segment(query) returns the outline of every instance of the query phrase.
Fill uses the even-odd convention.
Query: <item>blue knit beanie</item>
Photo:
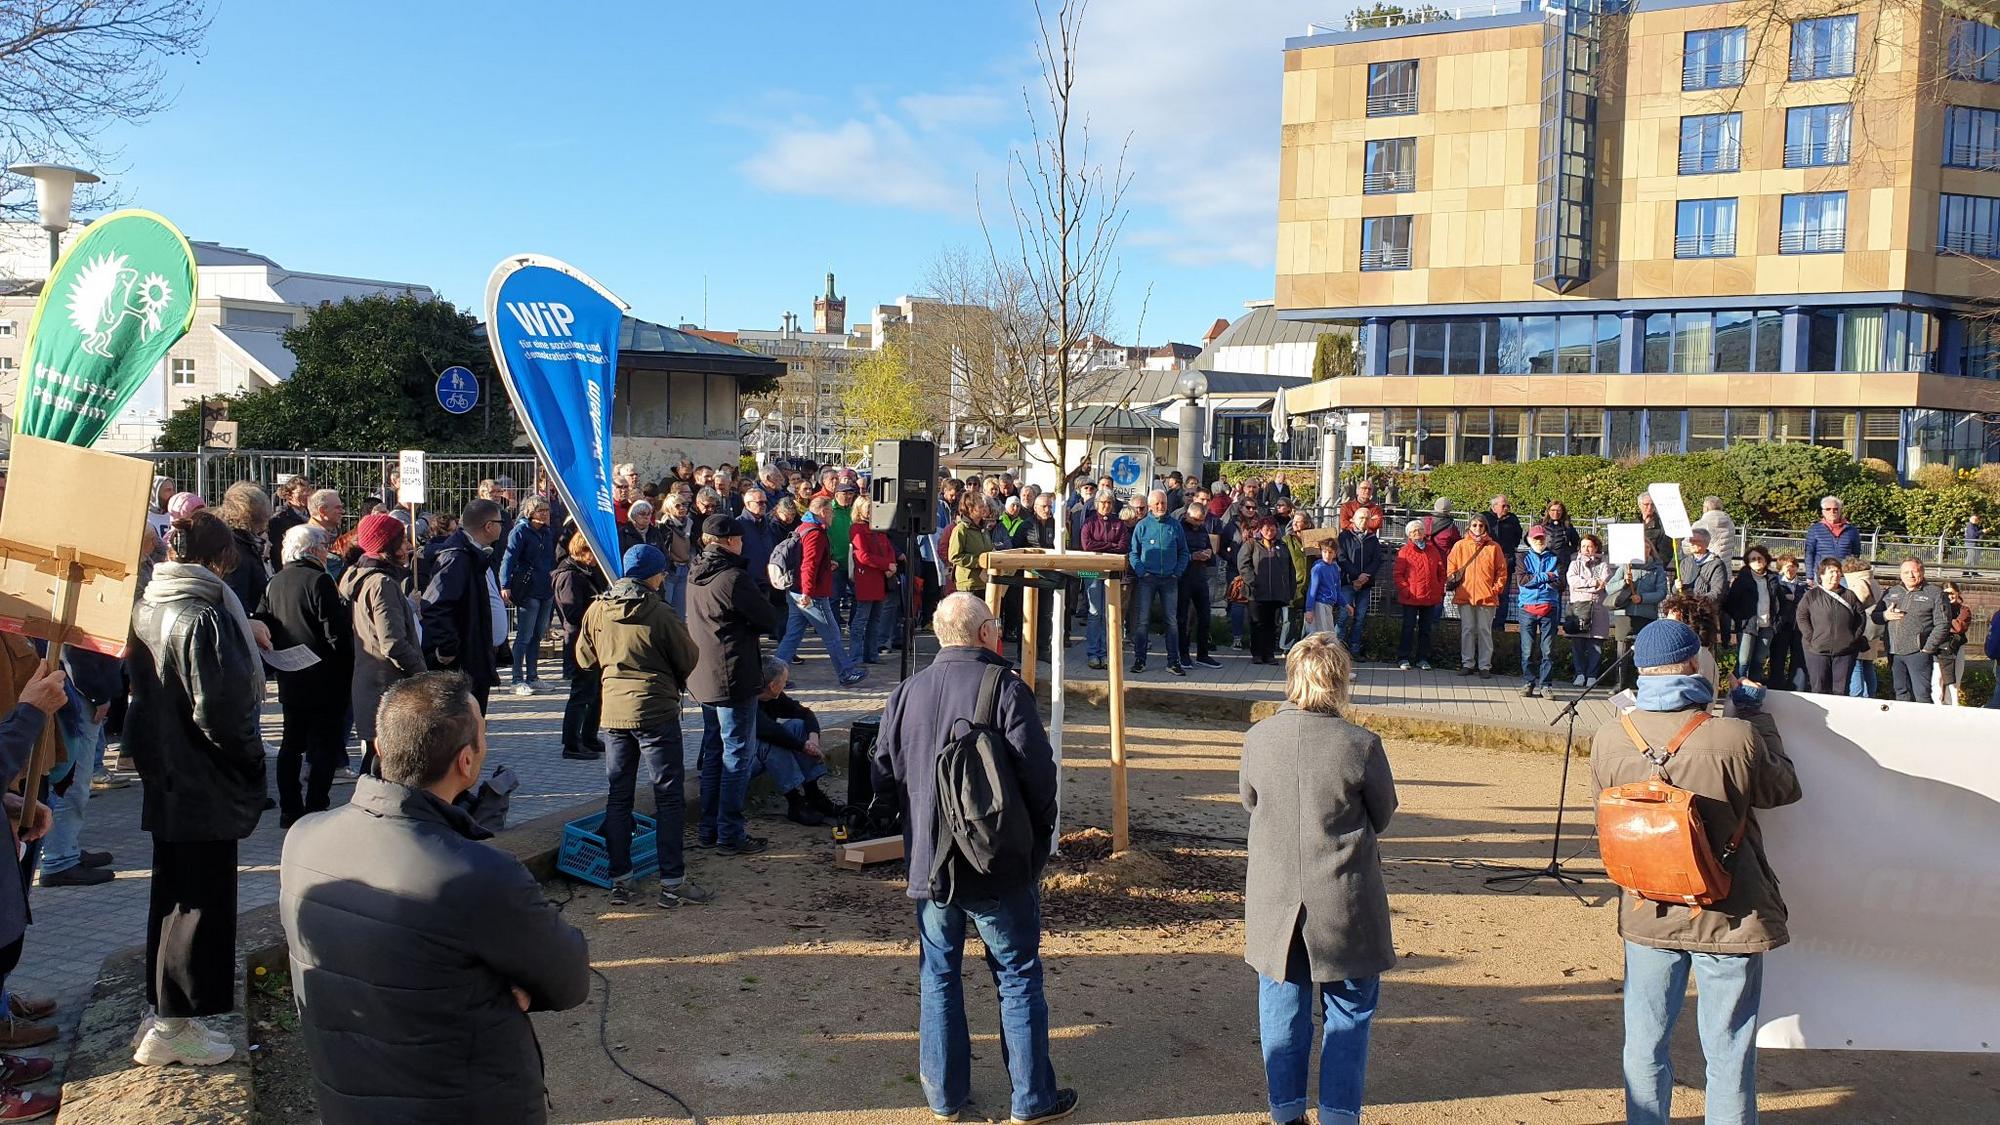
[[[1693,660],[1701,648],[1699,637],[1692,628],[1681,622],[1669,619],[1659,619],[1641,628],[1633,644],[1634,664],[1640,669],[1681,664]]]
[[[659,549],[649,544],[640,543],[627,550],[622,559],[622,576],[636,581],[642,581],[666,571],[668,563],[665,556]]]

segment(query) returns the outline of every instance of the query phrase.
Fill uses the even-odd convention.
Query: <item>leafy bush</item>
[[[1909,535],[1927,538],[1946,535],[1955,539],[1971,514],[1978,511],[1984,516],[1991,507],[1991,501],[1976,489],[1968,485],[1954,483],[1938,489],[1904,489],[1895,496],[1901,510],[1902,522]]]
[[[1857,463],[1864,475],[1886,486],[1893,486],[1898,483],[1893,465],[1879,458],[1863,458]]]
[[[1787,443],[1740,443],[1728,450],[1724,457],[1739,481],[1741,506],[1729,505],[1733,516],[1749,519],[1754,526],[1801,527],[1818,518],[1818,501],[1825,495],[1846,493],[1862,476],[1852,457],[1838,450],[1809,444]]]

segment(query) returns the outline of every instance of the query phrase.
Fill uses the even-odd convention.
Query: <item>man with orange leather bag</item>
[[[1607,870],[1622,887],[1618,930],[1625,943],[1623,1066],[1629,1124],[1668,1125],[1674,1076],[1668,1046],[1693,972],[1699,993],[1698,1022],[1707,1068],[1706,1109],[1708,1122],[1756,1122],[1755,1043],[1764,953],[1788,943],[1787,912],[1753,810],[1798,802],[1801,788],[1774,721],[1760,710],[1765,689],[1745,680],[1730,693],[1735,717],[1710,717],[1715,688],[1695,670],[1700,638],[1680,621],[1658,620],[1641,629],[1634,642],[1638,708],[1596,731],[1591,750],[1593,776],[1599,789],[1599,829]]]

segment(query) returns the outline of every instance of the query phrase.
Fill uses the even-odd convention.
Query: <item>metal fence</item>
[[[351,524],[364,514],[364,500],[381,497],[398,460],[398,454],[319,451],[238,451],[234,452],[161,452],[133,454],[154,463],[156,475],[171,478],[180,490],[196,492],[215,504],[230,484],[248,480],[270,492],[280,482],[298,474],[320,488],[335,488],[341,493]],[[533,456],[504,454],[427,455],[425,510],[455,513],[477,495],[478,482],[507,475],[523,492],[532,486],[536,468]]]

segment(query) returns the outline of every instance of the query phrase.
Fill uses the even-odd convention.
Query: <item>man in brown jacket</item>
[[[1668,1125],[1674,1076],[1668,1047],[1692,969],[1697,981],[1699,1031],[1707,1064],[1707,1121],[1755,1122],[1755,1036],[1762,981],[1761,954],[1788,943],[1786,907],[1764,851],[1754,809],[1780,807],[1800,800],[1800,786],[1774,722],[1760,711],[1764,688],[1744,681],[1730,694],[1737,718],[1711,718],[1689,734],[1676,753],[1662,759],[1664,749],[1696,713],[1706,713],[1715,689],[1694,667],[1701,642],[1692,629],[1676,620],[1657,620],[1640,631],[1632,648],[1639,675],[1633,725],[1651,749],[1642,750],[1615,719],[1596,732],[1591,751],[1594,782],[1600,789],[1647,780],[1657,775],[1700,796],[1699,811],[1716,856],[1723,856],[1739,825],[1744,825],[1741,845],[1727,865],[1732,879],[1728,897],[1701,909],[1650,901],[1628,892],[1621,896],[1619,930],[1626,946],[1624,1078],[1629,1125]]]

